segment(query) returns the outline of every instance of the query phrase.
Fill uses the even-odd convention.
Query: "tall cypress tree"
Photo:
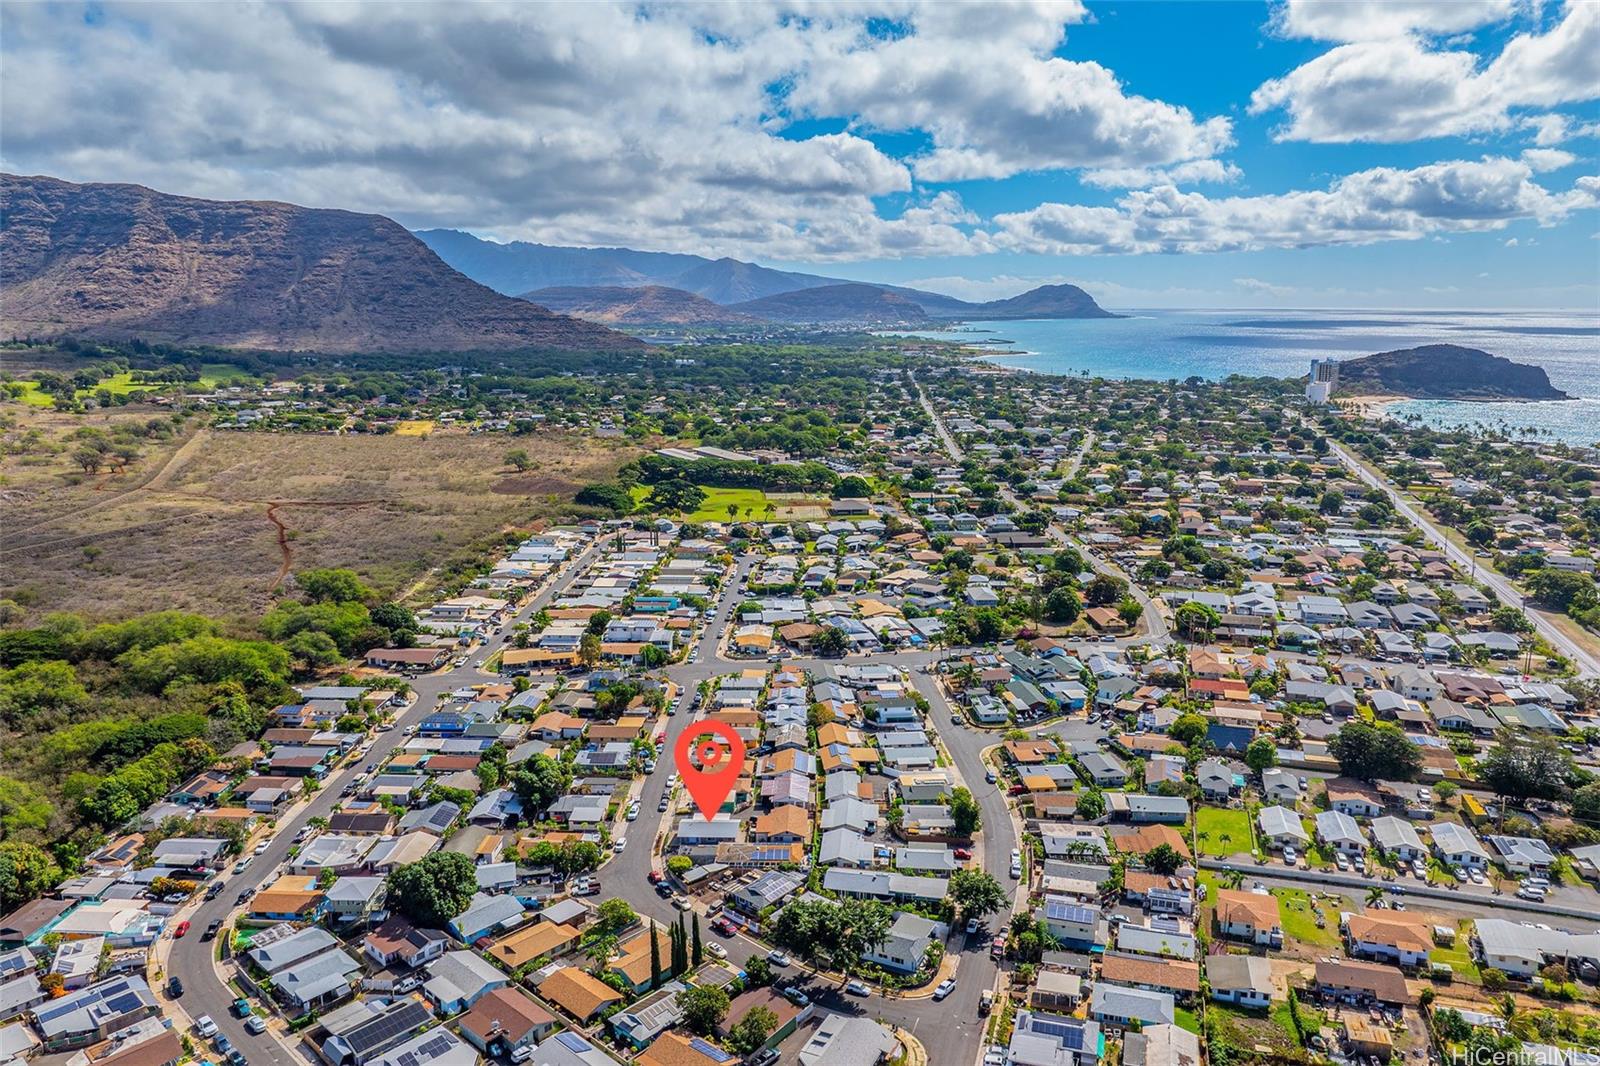
[[[652,921],[649,928],[651,972],[651,988],[659,987],[661,981],[661,962],[658,938],[658,929]]]
[[[679,973],[686,972],[689,968],[689,958],[688,935],[681,911],[678,916],[677,927],[679,951]]]
[[[703,963],[703,947],[698,912],[692,918],[692,963],[696,968]]]

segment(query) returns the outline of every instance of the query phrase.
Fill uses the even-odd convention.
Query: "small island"
[[[1433,344],[1385,352],[1338,363],[1335,396],[1392,396],[1417,399],[1484,401],[1531,401],[1564,400],[1573,398],[1551,384],[1543,368],[1520,363],[1476,349],[1452,344]]]

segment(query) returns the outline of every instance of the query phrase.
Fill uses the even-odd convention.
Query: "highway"
[[[1475,579],[1493,590],[1502,603],[1524,610],[1540,635],[1573,662],[1582,676],[1600,676],[1600,656],[1561,629],[1543,612],[1531,606],[1511,581],[1488,565],[1479,566],[1471,555],[1453,542],[1425,511],[1409,502],[1389,480],[1376,474],[1340,444],[1329,440],[1332,451],[1362,482],[1385,493],[1397,511],[1422,530],[1427,539],[1438,548],[1456,565],[1464,571],[1475,574]]]

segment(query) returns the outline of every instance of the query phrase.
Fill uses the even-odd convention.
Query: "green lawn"
[[[22,387],[17,399],[26,405],[35,407],[48,408],[54,406],[54,397],[40,390],[37,383],[33,381],[20,381],[15,383]]]
[[[700,486],[706,495],[701,507],[686,517],[691,522],[727,522],[729,518],[727,508],[731,505],[737,508],[737,520],[767,521],[771,520],[784,521],[791,517],[790,509],[801,510],[813,517],[826,516],[826,500],[788,494],[769,495],[760,489],[730,488]],[[641,504],[649,494],[649,486],[635,486],[632,490],[634,501]],[[774,508],[774,515],[769,520],[765,509],[770,503]]]
[[[1472,930],[1471,921],[1463,921],[1458,924],[1455,944],[1448,947],[1435,946],[1429,953],[1430,962],[1447,964],[1452,968],[1454,979],[1467,981],[1476,984],[1482,982],[1479,968],[1472,958],[1468,941]]]
[[[1252,850],[1252,833],[1248,812],[1241,809],[1202,807],[1196,813],[1196,841],[1201,855],[1223,857]]]
[[[1330,947],[1340,944],[1337,909],[1323,908],[1325,924],[1322,928],[1317,927],[1310,895],[1298,889],[1276,888],[1270,891],[1279,900],[1282,925],[1286,936],[1308,944]]]
[[[1175,1022],[1179,1027],[1197,1035],[1201,1032],[1200,1022],[1196,1014],[1190,1010],[1179,1007],[1174,1010]]]
[[[253,382],[256,378],[242,367],[226,363],[206,363],[201,366],[201,384],[213,387],[217,385],[236,381]]]

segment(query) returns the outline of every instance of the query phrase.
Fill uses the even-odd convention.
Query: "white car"
[[[1010,860],[1013,865],[1018,865],[1021,861],[1021,854],[1019,849],[1012,849],[1010,853]]]
[[[218,1029],[216,1024],[209,1015],[202,1015],[195,1020],[195,1031],[203,1038],[208,1039],[217,1033]]]
[[[1351,868],[1351,863],[1347,855],[1342,852],[1335,852],[1334,857],[1335,863],[1338,869],[1342,871],[1349,871]]]
[[[767,956],[767,960],[771,965],[779,967],[785,967],[789,965],[790,960],[786,953],[780,950],[774,950],[769,952]]]
[[[1469,867],[1467,871],[1470,880],[1475,884],[1481,885],[1486,883],[1486,877],[1482,869],[1475,867]]]
[[[990,1046],[985,1053],[983,1061],[984,1066],[1004,1066],[1005,1060],[1005,1050],[996,1046]]]
[[[244,1025],[247,1030],[253,1034],[259,1035],[265,1031],[267,1027],[267,1023],[265,1018],[253,1013],[251,1017],[245,1020]]]
[[[970,917],[966,924],[966,934],[971,935],[977,933],[979,926],[979,921],[977,917]]]
[[[933,993],[933,999],[937,1001],[947,997],[956,988],[956,980],[953,978],[947,978],[938,985]]]
[[[871,996],[871,987],[859,979],[852,979],[845,985],[845,991],[850,994],[860,996]]]
[[[1020,880],[1022,875],[1022,868],[1020,862],[1012,862],[1009,873],[1011,879],[1016,880]]]
[[[616,853],[620,853],[624,851],[626,844],[626,838],[618,838],[613,845],[613,851]]]
[[[253,853],[255,856],[259,856],[265,853],[269,848],[271,841],[269,838],[268,840],[264,840],[256,846]]]
[[[1283,851],[1283,860],[1286,866],[1292,867],[1296,865],[1298,856],[1294,848],[1290,847],[1285,847]]]
[[[712,942],[704,945],[704,951],[711,956],[720,960],[727,958],[727,950],[719,943]]]

